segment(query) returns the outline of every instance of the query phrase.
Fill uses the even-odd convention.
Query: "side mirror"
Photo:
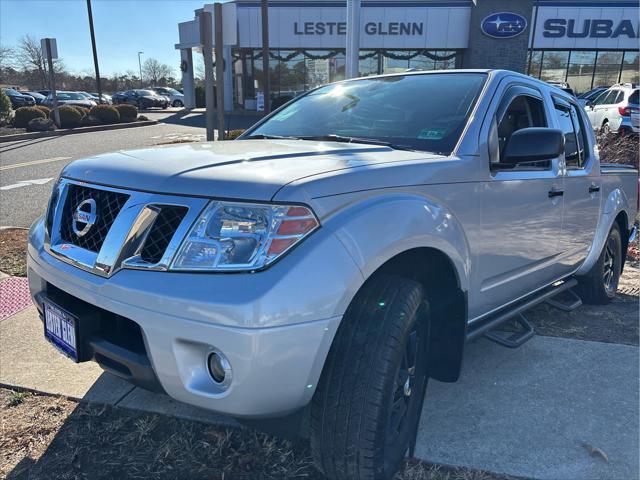
[[[502,159],[502,163],[516,165],[516,164],[548,160],[558,157],[564,152],[565,138],[563,134],[560,130],[543,127],[532,127],[522,129],[515,132],[511,135],[505,148],[504,158]]]

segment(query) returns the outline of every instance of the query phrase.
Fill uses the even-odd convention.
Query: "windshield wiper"
[[[329,141],[346,143],[369,144],[369,145],[384,146],[397,150],[415,150],[413,149],[402,145],[392,144],[392,143],[379,140],[357,137],[344,136],[332,134],[326,134],[328,135],[308,136],[303,136],[295,137],[304,140]]]
[[[270,135],[264,134],[254,134],[247,137],[245,138],[248,139],[299,139],[299,137],[291,136]]]

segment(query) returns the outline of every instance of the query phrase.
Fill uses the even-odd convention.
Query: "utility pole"
[[[200,41],[202,45],[203,53],[205,76],[205,93],[206,109],[205,113],[206,125],[206,141],[212,141],[215,139],[214,134],[214,102],[213,89],[214,91],[212,52],[213,48],[212,39],[212,17],[210,12],[202,10],[198,13],[199,18],[200,32]]]
[[[141,57],[141,55],[145,52],[139,51],[138,54],[139,68],[140,82],[140,86],[141,90],[143,86],[142,76]]]
[[[214,3],[215,29],[215,42],[216,64],[216,79],[218,134],[218,140],[225,140],[225,130],[224,115],[225,111],[224,98],[224,73],[225,65],[223,51],[224,46],[223,35],[222,8],[222,3]],[[230,66],[225,67],[230,68]]]
[[[269,32],[268,9],[268,0],[261,0],[261,11],[262,33],[262,47],[263,73],[264,107],[264,113],[267,114],[270,112],[270,85],[269,62]]]
[[[91,0],[87,0],[87,7],[89,23],[92,44],[94,64],[96,79],[96,84],[98,96],[98,103],[102,103],[102,95],[100,77],[98,60],[94,29],[93,19],[92,12]]]
[[[346,25],[347,29],[346,40],[346,53],[345,76],[346,79],[358,77],[359,73],[359,51],[360,29],[360,20],[361,0],[347,0],[347,20]]]

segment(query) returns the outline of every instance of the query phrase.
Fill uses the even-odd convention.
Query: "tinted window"
[[[594,105],[608,104],[610,99],[612,99],[615,95],[615,91],[609,90],[604,92],[599,96],[598,96],[594,102]]]
[[[379,77],[334,84],[319,88],[302,97],[273,116],[248,135],[261,135],[307,137],[320,137],[326,135],[335,135],[384,141],[400,147],[436,152],[449,153],[454,149],[486,78],[484,74],[433,74]]]
[[[57,92],[57,96],[58,100],[86,100],[86,98],[82,95],[78,93],[72,92]]]
[[[628,103],[637,104],[639,104],[639,90],[635,90],[630,96],[628,100]]]
[[[624,92],[622,91],[618,91],[612,103],[617,104],[623,101],[624,97]]]
[[[497,166],[503,167],[499,163],[501,158],[503,158],[505,149],[513,133],[524,128],[535,127],[543,127],[547,126],[543,105],[541,100],[527,95],[521,95],[514,98],[510,103],[502,118],[498,119],[497,128],[497,132],[499,152],[499,158],[491,160],[497,162]],[[504,167],[513,168],[525,169],[533,167],[542,168],[549,168],[550,162],[546,161],[544,162],[536,162],[529,164],[521,164],[517,166],[509,165],[504,165]]]
[[[582,168],[585,158],[585,150],[586,140],[584,136],[584,129],[580,118],[573,105],[555,104],[555,113],[559,126],[565,137],[565,160],[567,168]]]

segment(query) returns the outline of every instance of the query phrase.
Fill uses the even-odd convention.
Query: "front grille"
[[[129,195],[121,193],[91,188],[74,184],[69,184],[61,220],[60,235],[64,241],[93,252],[99,252],[110,229],[118,214],[128,199]],[[96,203],[96,221],[84,236],[78,236],[73,230],[73,214],[79,204],[88,199],[93,199]]]
[[[186,207],[178,206],[162,206],[159,214],[151,228],[140,255],[142,260],[154,264],[159,262],[162,258],[168,245],[188,210]]]

